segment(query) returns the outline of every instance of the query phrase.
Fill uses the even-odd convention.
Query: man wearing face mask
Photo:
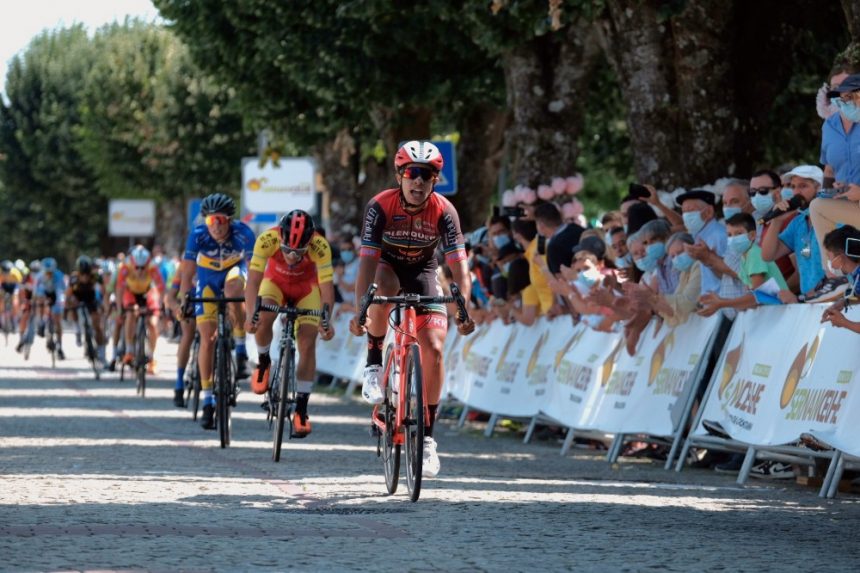
[[[355,253],[355,248],[353,236],[345,233],[342,237],[339,247],[340,249],[340,258],[343,263],[338,278],[338,287],[341,293],[343,300],[343,304],[351,307],[355,307],[355,295],[354,290],[358,267],[358,260]]]
[[[856,301],[860,284],[860,260],[847,254],[846,249],[847,240],[860,241],[860,230],[851,226],[844,226],[830,232],[824,239],[824,245],[828,260],[828,267],[834,274],[847,277],[850,290],[846,295],[851,297]],[[860,322],[851,321],[846,318],[842,312],[846,307],[847,298],[842,298],[826,309],[822,317],[822,322],[830,322],[834,327],[847,328],[860,335]]]
[[[780,298],[786,304],[813,300],[831,296],[843,285],[844,281],[828,279],[825,275],[815,231],[811,222],[808,208],[799,211],[782,233],[768,233],[763,240],[761,245],[763,261],[773,261],[791,253],[795,254],[798,270],[801,296],[797,297],[789,291],[781,291]],[[807,203],[814,199],[823,182],[823,171],[815,165],[801,165],[786,174],[784,178],[790,178],[790,184],[794,193],[801,196]],[[781,225],[783,220],[789,216],[787,200],[776,204],[775,209],[785,212],[772,220]]]
[[[751,202],[749,191],[750,187],[749,182],[741,179],[731,179],[726,186],[722,196],[722,200],[724,220],[728,220],[734,215],[740,213],[745,213],[752,214],[754,208]]]
[[[751,202],[754,208],[752,215],[757,222],[765,215],[772,210],[776,203],[782,201],[782,183],[780,177],[773,170],[766,169],[755,172],[750,181]],[[790,290],[797,292],[799,288],[799,281],[794,264],[790,255],[781,257],[776,262],[780,271],[785,278]],[[785,229],[798,212],[792,211],[781,223],[777,224],[772,220],[764,223],[758,233],[758,243],[760,247],[766,235],[771,231],[779,233]]]
[[[681,207],[685,227],[696,241],[696,245],[686,245],[686,251],[695,259],[704,262],[708,252],[712,253],[721,260],[726,254],[727,235],[725,227],[715,219],[715,195],[710,191],[698,189],[681,194],[675,200]],[[716,292],[720,289],[720,277],[711,267],[706,266],[702,269],[701,286],[701,294]]]

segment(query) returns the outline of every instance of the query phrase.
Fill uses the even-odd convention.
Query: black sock
[[[375,365],[382,365],[383,358],[382,351],[385,336],[379,337],[368,334],[368,342],[367,359],[366,366]]]
[[[307,416],[307,410],[309,398],[309,393],[297,393],[297,404],[296,409],[297,413],[304,418],[308,417]]]
[[[427,405],[430,423],[429,426],[425,426],[424,433],[425,437],[433,437],[433,429],[435,422],[438,408],[438,404],[433,405]]]

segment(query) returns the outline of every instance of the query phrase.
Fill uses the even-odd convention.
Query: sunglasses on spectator
[[[412,167],[408,167],[402,170],[401,174],[404,178],[413,179],[420,177],[426,181],[434,178],[438,175],[435,170],[429,168],[413,166]]]
[[[775,187],[762,187],[760,188],[750,188],[750,195],[752,196],[757,194],[762,195],[766,195],[771,193]]]
[[[281,244],[280,247],[282,252],[286,255],[290,254],[294,254],[300,257],[304,255],[308,251],[307,247],[296,249],[291,248],[287,245]]]
[[[229,223],[229,217],[225,215],[221,214],[210,214],[205,217],[205,224],[208,226],[219,225],[223,225]]]

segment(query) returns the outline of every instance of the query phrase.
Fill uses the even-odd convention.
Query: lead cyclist
[[[365,211],[359,267],[356,283],[356,301],[361,300],[372,282],[378,283],[378,296],[396,296],[400,291],[427,296],[443,296],[443,291],[437,275],[436,249],[441,245],[447,264],[466,301],[470,298],[471,283],[463,237],[456,208],[445,198],[433,191],[444,162],[439,149],[430,142],[412,140],[400,147],[394,161],[398,187],[382,191],[369,202]],[[418,330],[425,391],[430,419],[424,430],[422,475],[435,478],[441,468],[433,432],[444,379],[443,349],[448,325],[446,305],[427,305],[418,309]],[[366,326],[359,326],[356,315],[350,322],[350,332],[357,336],[367,333],[368,347],[362,394],[365,400],[372,404],[380,404],[383,400],[380,378],[382,373],[383,343],[387,330],[386,309],[381,305],[371,305]],[[458,331],[463,335],[470,334],[476,326],[471,319],[461,323],[458,317]]]

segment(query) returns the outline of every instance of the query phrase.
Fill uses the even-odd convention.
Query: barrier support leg
[[[832,499],[835,498],[838,491],[838,486],[844,471],[844,456],[839,454],[839,458],[837,461],[837,465],[828,488],[827,497]]]
[[[620,433],[616,434],[610,447],[607,454],[607,461],[610,463],[615,463],[620,455],[622,449],[624,444],[624,434]]]
[[[741,468],[737,478],[737,485],[744,485],[749,475],[749,473],[756,459],[756,451],[754,447],[750,446],[747,451]]]
[[[564,441],[562,447],[560,454],[562,456],[566,456],[571,448],[574,438],[574,428],[569,428]]]
[[[457,428],[461,428],[463,427],[465,423],[470,410],[468,406],[464,405],[462,412],[458,420],[457,427]]]
[[[523,444],[528,444],[530,441],[536,428],[538,421],[538,415],[536,414],[531,420],[523,440]]]
[[[499,418],[498,414],[493,413],[491,415],[484,433],[485,438],[489,438],[493,436],[494,430]]]
[[[329,388],[335,388],[339,384],[340,380],[341,379],[335,376],[332,376],[331,381],[329,385]]]
[[[689,436],[685,441],[678,458],[675,469],[676,472],[681,472],[683,468],[690,451],[691,447],[691,439],[693,439]]]
[[[835,474],[838,463],[842,456],[842,451],[836,450],[829,464],[819,493],[819,497],[824,498],[828,497],[829,488]]]
[[[353,395],[358,385],[358,380],[350,379],[348,383],[347,387],[345,391],[345,396],[350,397]]]

